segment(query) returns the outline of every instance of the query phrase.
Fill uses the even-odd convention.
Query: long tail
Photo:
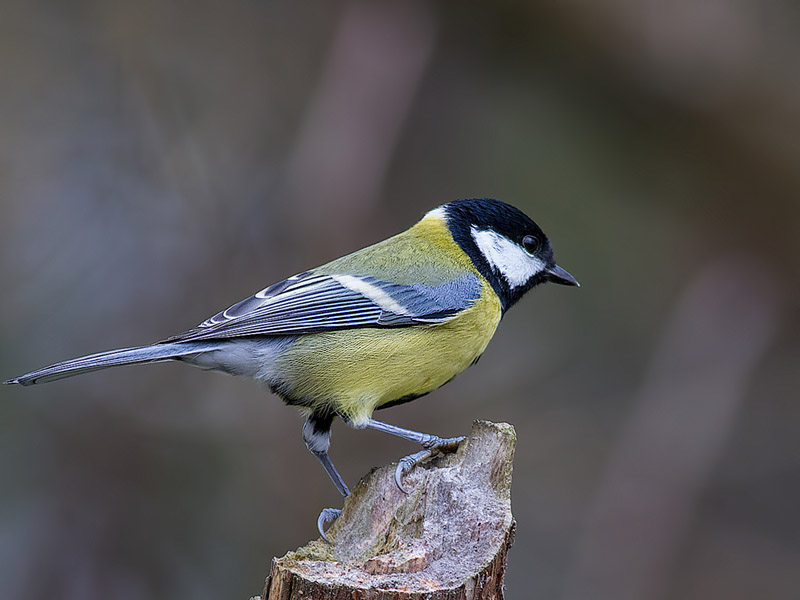
[[[3,384],[17,384],[25,386],[48,382],[114,366],[145,363],[159,362],[213,350],[221,346],[219,341],[168,343],[113,350],[85,356],[62,362],[4,381]]]

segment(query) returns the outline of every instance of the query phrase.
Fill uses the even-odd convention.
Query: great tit
[[[338,416],[354,428],[372,428],[422,444],[423,450],[401,460],[394,475],[401,490],[403,476],[417,464],[439,451],[453,451],[464,438],[442,438],[397,427],[371,418],[374,410],[414,400],[445,384],[480,358],[505,312],[534,286],[546,282],[578,286],[577,280],[555,263],[551,244],[538,225],[517,208],[493,199],[469,199],[450,202],[430,211],[413,227],[388,239],[272,285],[218,313],[192,329],[151,345],[114,350],[65,361],[7,380],[6,384],[34,385],[112,366],[177,360],[205,369],[246,376],[262,381],[289,405],[297,406],[307,417],[301,432],[306,446],[319,460],[343,497],[350,491],[328,456],[332,420]],[[323,509],[317,527],[324,538],[324,526],[339,515],[337,509]]]

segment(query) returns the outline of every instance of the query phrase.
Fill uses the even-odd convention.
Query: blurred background
[[[417,2],[163,2],[2,0],[0,7],[0,312],[0,379],[88,352],[152,342],[186,329],[268,284],[399,232],[437,204],[458,198],[491,196],[516,204],[541,224],[553,242],[559,263],[581,280],[582,288],[540,287],[508,314],[480,364],[425,399],[380,413],[389,422],[447,436],[466,433],[475,418],[512,422],[519,436],[512,503],[519,526],[506,580],[508,599],[796,599],[800,593],[800,250],[800,10],[793,0],[556,1],[471,3]],[[247,598],[261,592],[271,559],[316,537],[315,520],[320,507],[341,505],[337,492],[300,439],[301,417],[254,383],[169,364],[107,371],[36,388],[0,388],[0,596],[41,599]],[[351,485],[370,469],[417,450],[404,441],[335,424],[331,456]]]

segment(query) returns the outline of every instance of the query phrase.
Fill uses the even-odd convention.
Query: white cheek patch
[[[478,248],[490,265],[505,277],[511,287],[519,287],[525,284],[530,278],[544,270],[546,266],[541,260],[526,253],[525,250],[509,239],[491,230],[482,230],[472,227],[471,234]]]

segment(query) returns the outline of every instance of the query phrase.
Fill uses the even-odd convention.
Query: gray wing
[[[472,305],[480,297],[481,285],[477,275],[467,273],[458,279],[436,286],[420,284],[404,285],[381,281],[372,277],[348,275],[326,275],[305,272],[273,285],[234,305],[205,321],[195,328],[164,341],[188,341],[268,335],[293,335],[362,327],[397,327],[444,322]]]

